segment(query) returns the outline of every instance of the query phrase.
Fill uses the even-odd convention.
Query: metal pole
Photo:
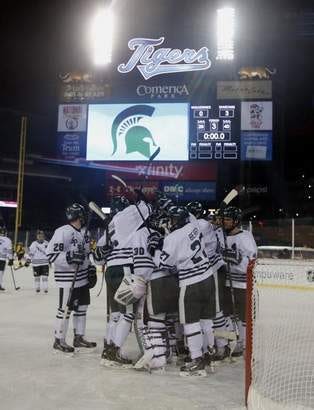
[[[22,221],[22,217],[23,195],[24,175],[25,155],[26,140],[27,120],[27,116],[22,116],[21,119],[20,140],[19,153],[19,161],[17,189],[17,203],[15,223],[14,244],[15,248],[18,238],[18,230],[21,225]]]
[[[249,230],[252,234],[252,229],[253,231],[252,226],[252,221],[249,221]]]
[[[295,220],[293,217],[291,221],[292,223],[292,231],[291,229],[292,236],[291,241],[292,239],[292,249],[291,258],[294,259],[295,255]]]

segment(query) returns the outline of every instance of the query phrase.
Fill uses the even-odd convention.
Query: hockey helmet
[[[73,203],[73,204],[67,207],[66,210],[66,217],[69,222],[71,222],[79,219],[83,225],[85,222],[85,210],[83,206],[77,203]]]
[[[171,198],[169,198],[166,196],[161,196],[157,201],[157,210],[158,208],[161,212],[166,211],[167,211],[167,209],[174,205],[174,204]]]
[[[200,202],[196,201],[191,201],[193,202],[189,202],[186,206],[187,210],[198,219],[204,216],[204,210],[203,206]]]
[[[242,217],[242,213],[241,209],[238,208],[233,206],[229,206],[221,210],[221,215],[220,215],[222,219],[229,218],[233,220],[235,226],[237,226],[240,222]]]
[[[114,215],[118,212],[123,210],[130,205],[130,203],[128,199],[124,196],[116,196],[112,198],[110,206],[111,210],[111,213]]]
[[[42,242],[45,240],[45,235],[43,230],[37,230],[36,235],[37,241]]]
[[[3,226],[1,227],[0,228],[0,235],[2,236],[6,236],[7,234],[7,229]]]
[[[189,223],[189,214],[188,209],[182,206],[171,206],[168,210],[167,212],[170,220],[170,230],[171,232],[184,226],[188,223]]]

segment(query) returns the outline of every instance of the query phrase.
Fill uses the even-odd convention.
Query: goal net
[[[246,379],[247,401],[248,409],[278,410],[285,409],[294,410],[314,409],[314,261],[276,260],[257,260],[248,271],[247,342]]]

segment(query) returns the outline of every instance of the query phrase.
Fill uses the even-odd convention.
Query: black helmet
[[[149,216],[147,220],[147,223],[149,227],[150,228],[157,231],[164,233],[164,231],[161,225],[163,220],[162,215],[156,210],[149,215]]]
[[[0,235],[5,236],[7,235],[7,231],[5,227],[3,226],[1,227],[0,228]]]
[[[167,196],[161,196],[157,201],[157,208],[161,211],[167,211],[167,209],[174,205],[174,204],[171,198],[165,197]]]
[[[123,210],[130,205],[130,203],[128,199],[124,196],[116,196],[112,198],[110,207],[111,209],[111,213],[114,215],[118,212]]]
[[[43,242],[45,238],[45,235],[43,230],[39,230],[39,228],[36,232],[36,237],[38,241],[42,241]]]
[[[189,223],[189,213],[188,211],[185,207],[181,206],[171,206],[168,210],[167,212],[170,219],[170,230],[171,232],[184,226],[188,223]]]
[[[235,225],[238,225],[240,222],[242,217],[242,213],[241,209],[238,208],[233,206],[229,206],[221,210],[221,215],[219,215],[223,218],[230,218],[234,221]]]
[[[66,208],[66,215],[67,219],[69,222],[74,221],[78,219],[80,219],[82,224],[86,223],[85,222],[85,210],[83,206],[77,203],[73,203],[73,204]]]
[[[188,211],[192,214],[198,219],[204,216],[204,210],[203,206],[200,202],[196,201],[194,201],[189,203],[188,203],[186,207]]]

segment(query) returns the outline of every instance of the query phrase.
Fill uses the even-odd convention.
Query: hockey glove
[[[25,264],[24,262],[24,267],[29,267],[31,262],[30,260],[26,260]]]
[[[230,249],[226,248],[228,249],[223,249],[222,254],[224,261],[229,263],[237,265],[241,263],[242,259],[242,257],[240,253],[236,250]]]
[[[73,264],[80,265],[84,263],[85,257],[85,252],[79,251],[68,251],[66,254],[66,258],[67,262],[69,265]]]
[[[8,264],[8,266],[13,266],[13,261],[14,263],[13,259],[9,259]]]
[[[103,246],[98,246],[94,252],[94,256],[96,261],[99,262],[103,260],[104,261],[106,261],[111,252],[113,248],[113,247],[109,245],[105,245]]]
[[[157,232],[154,232],[150,234],[147,239],[147,249],[151,256],[154,256],[157,249],[159,249],[161,250],[163,246],[163,238],[161,234]]]
[[[90,289],[95,287],[97,282],[97,277],[96,268],[92,265],[90,265],[88,269],[88,281],[89,287]]]
[[[125,306],[133,304],[146,294],[146,281],[140,276],[133,275],[130,277],[124,277],[120,285],[115,294],[114,299],[119,303]]]

